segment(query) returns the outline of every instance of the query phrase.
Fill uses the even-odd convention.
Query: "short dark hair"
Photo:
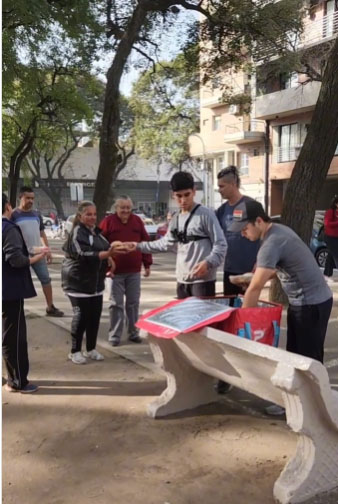
[[[170,181],[171,188],[173,192],[175,192],[187,189],[193,189],[194,187],[194,180],[192,176],[189,172],[184,171],[180,171],[180,172],[175,173],[172,177]]]
[[[233,165],[230,165],[220,171],[217,176],[218,180],[224,177],[225,177],[230,180],[228,181],[230,182],[234,182],[238,188],[239,186],[240,188],[240,178],[239,173],[237,167]]]
[[[6,204],[10,203],[9,202],[7,195],[4,193],[2,193],[2,215],[5,211]]]
[[[19,191],[19,195],[20,197],[26,192],[34,193],[34,189],[30,186],[22,186]]]

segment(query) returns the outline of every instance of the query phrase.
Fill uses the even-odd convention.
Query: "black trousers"
[[[210,282],[187,283],[188,284],[182,283],[177,282],[177,295],[178,299],[184,299],[188,297],[194,296],[199,297],[204,297],[215,296],[215,281],[208,281]]]
[[[2,352],[8,375],[8,385],[17,389],[22,389],[29,383],[27,378],[29,369],[28,351],[27,348],[27,336],[26,323],[24,311],[24,299],[12,301],[2,301],[2,308],[3,335],[2,348]]]
[[[99,327],[103,301],[103,295],[97,295],[99,296],[79,298],[79,297],[69,296],[73,309],[73,313],[74,313],[71,326],[72,346],[71,354],[72,353],[81,351],[83,336],[86,332],[86,350],[89,351],[95,349]]]
[[[338,237],[335,237],[329,236],[325,234],[325,242],[333,260],[333,267],[338,268]]]
[[[331,298],[326,301],[317,305],[289,306],[287,314],[287,343],[286,350],[315,359],[323,363],[324,355],[324,343],[329,319],[333,303],[333,299]]]
[[[333,275],[333,270],[335,267],[335,262],[330,252],[328,250],[328,252],[325,263],[324,274],[325,276],[330,277]]]

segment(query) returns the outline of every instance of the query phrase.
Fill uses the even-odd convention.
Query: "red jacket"
[[[117,214],[113,214],[104,218],[99,225],[103,235],[110,243],[114,241],[129,242],[136,242],[149,241],[149,236],[145,229],[143,222],[138,216],[131,214],[126,224],[122,223]],[[122,255],[115,255],[114,260],[116,264],[115,274],[136,273],[141,272],[142,262],[145,268],[149,268],[152,263],[152,254],[143,254],[138,250],[137,250],[130,253]]]
[[[324,219],[324,231],[327,236],[336,237],[338,238],[338,210],[330,209],[328,209],[325,214]]]

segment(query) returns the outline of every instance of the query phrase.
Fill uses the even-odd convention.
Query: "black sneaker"
[[[132,335],[128,338],[130,342],[135,343],[142,343],[143,341],[141,337],[137,334],[136,335]]]
[[[65,313],[55,307],[53,304],[52,307],[50,309],[46,308],[46,312],[47,316],[58,317],[63,317]]]
[[[229,392],[233,387],[232,385],[226,382],[219,380],[215,387],[217,393],[220,394],[225,394]]]
[[[113,336],[110,341],[111,345],[114,347],[116,347],[120,345],[120,339],[118,337],[114,336]]]

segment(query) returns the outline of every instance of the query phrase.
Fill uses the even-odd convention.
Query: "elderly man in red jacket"
[[[143,276],[148,277],[150,274],[150,267],[152,263],[152,258],[151,254],[143,254],[138,249],[130,253],[114,257],[116,266],[112,283],[110,314],[110,321],[109,340],[113,346],[119,346],[123,330],[124,322],[124,296],[125,298],[125,309],[128,327],[128,337],[130,342],[139,343],[142,341],[135,326],[137,320],[139,315],[139,306],[141,277],[140,273],[143,264],[145,271]],[[149,237],[145,229],[143,222],[140,217],[132,213],[132,200],[127,196],[121,196],[116,200],[115,207],[115,213],[104,218],[100,224],[103,234],[110,243],[114,241],[129,242],[136,242],[149,241]]]

